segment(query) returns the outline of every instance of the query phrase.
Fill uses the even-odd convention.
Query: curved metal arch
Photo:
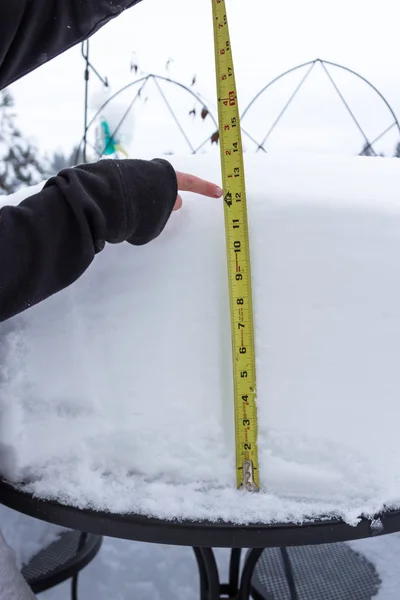
[[[303,63],[289,69],[281,73],[264,86],[253,98],[244,110],[241,115],[242,120],[246,114],[260,96],[270,87],[279,80],[283,78],[293,72],[300,69],[308,66],[313,65],[321,59],[316,59],[316,60]]]
[[[305,77],[302,81],[303,84],[305,78],[307,78],[314,66],[319,62],[327,72],[326,65],[329,65],[345,71],[353,75],[368,85],[380,98],[383,101],[393,118],[393,123],[382,133],[370,143],[368,143],[366,147],[370,147],[391,129],[396,126],[400,136],[400,123],[392,107],[382,93],[378,89],[378,88],[362,75],[350,68],[331,61],[329,61],[318,58],[301,64],[300,64],[285,71],[274,78],[261,89],[253,98],[242,113],[241,118],[242,120],[250,109],[261,95],[266,91],[274,84],[281,79],[293,72],[306,67],[310,67]]]
[[[376,92],[383,101],[389,110],[400,133],[400,125],[396,115],[392,107],[380,91],[367,79],[355,71],[345,66],[318,58],[301,64],[300,64],[285,71],[273,79],[258,92],[250,102],[240,117],[243,118],[248,111],[258,98],[270,87],[279,80],[291,73],[302,68],[319,63],[334,66],[350,73],[363,81]]]
[[[128,89],[143,82],[143,83],[133,100],[112,134],[113,138],[118,132],[125,119],[129,113],[134,103],[139,96],[141,91],[146,83],[152,78],[157,84],[158,80],[173,84],[187,92],[194,97],[199,104],[208,111],[208,114],[218,130],[218,124],[212,112],[198,94],[185,85],[177,81],[163,76],[152,74],[148,74],[143,77],[136,80],[124,86],[117,91],[104,102],[102,106],[98,109],[85,128],[84,134],[81,139],[77,148],[76,155],[76,162],[77,162],[82,145],[86,143],[87,132],[107,105],[115,99],[115,98]]]

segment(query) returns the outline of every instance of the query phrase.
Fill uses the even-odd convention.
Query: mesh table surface
[[[265,600],[330,600],[371,600],[378,592],[381,581],[374,567],[366,558],[352,550],[347,544],[340,543],[312,546],[292,547],[287,549],[293,575],[297,596],[292,596],[288,584],[280,548],[272,548],[264,550],[258,562],[253,576],[252,585],[256,597]]]

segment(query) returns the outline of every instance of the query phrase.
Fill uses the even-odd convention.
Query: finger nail
[[[223,195],[223,191],[220,187],[216,187],[215,190],[215,197],[217,197],[217,198],[222,196]]]

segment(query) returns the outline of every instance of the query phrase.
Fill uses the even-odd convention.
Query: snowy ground
[[[130,600],[194,600],[199,598],[197,570],[191,549],[144,544],[110,539],[106,539],[101,553],[82,575],[81,581],[82,599],[91,600]],[[353,548],[362,552],[375,565],[382,580],[381,588],[375,600],[398,600],[400,596],[400,534],[395,534],[378,538],[358,541],[351,544]],[[43,595],[48,600],[67,600],[69,587],[64,585]],[[217,555],[221,573],[225,573],[228,560],[228,551],[219,549]]]
[[[109,538],[105,538],[99,554],[94,560],[82,573],[80,579],[80,599],[89,600],[197,600],[199,596],[197,568],[192,550],[188,548],[141,543]],[[382,581],[379,593],[373,600],[397,600],[400,596],[400,534],[393,534],[376,538],[351,542],[351,546],[365,555],[375,566]],[[8,542],[16,551],[19,564],[27,562],[31,556],[51,542],[57,534],[59,528],[25,516],[0,506],[0,528]],[[69,600],[70,584],[67,582],[39,596],[44,600]],[[229,555],[227,550],[217,548],[216,553],[222,581],[226,581]]]
[[[106,539],[100,555],[86,570],[82,576],[81,583],[82,599],[91,600],[130,600],[195,600],[199,599],[197,570],[191,549],[161,546]],[[375,565],[382,580],[382,585],[379,593],[373,600],[398,600],[400,595],[400,535],[395,534],[378,539],[365,540],[352,543],[354,548],[362,551]],[[43,595],[48,600],[68,600],[68,586],[64,585]],[[219,549],[218,556],[221,573],[225,573],[228,560],[228,551]]]
[[[185,548],[162,546],[118,540],[107,538],[99,555],[86,569],[82,575],[80,582],[80,595],[83,600],[138,600],[195,600],[198,596],[198,586],[196,565],[192,549]],[[41,595],[45,600],[68,600],[69,584],[66,583]]]

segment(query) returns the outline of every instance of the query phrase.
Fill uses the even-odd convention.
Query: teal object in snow
[[[118,145],[114,139],[111,135],[108,123],[102,119],[101,124],[103,131],[104,141],[104,145],[102,150],[103,155],[108,155],[116,153]]]

